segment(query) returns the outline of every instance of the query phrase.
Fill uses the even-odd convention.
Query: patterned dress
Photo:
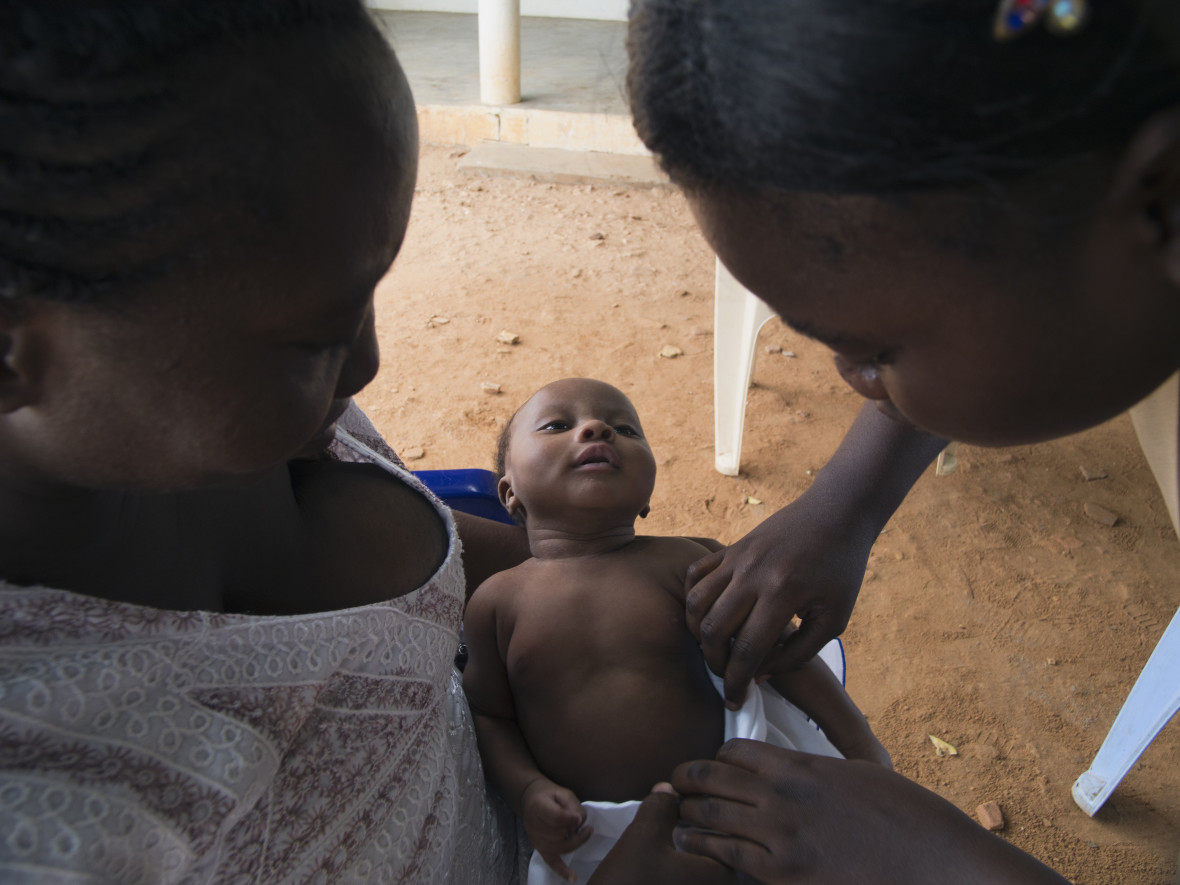
[[[451,537],[446,561],[426,585],[399,599],[346,610],[282,616],[169,611],[98,599],[59,590],[0,585],[0,881],[7,883],[452,883],[470,885],[511,881],[516,847],[509,817],[488,802],[470,718],[453,664],[464,597],[464,580],[454,523],[440,504]],[[407,483],[418,486],[355,408],[341,420],[333,457],[378,463]]]

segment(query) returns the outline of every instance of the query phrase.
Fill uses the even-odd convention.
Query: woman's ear
[[[46,349],[42,335],[30,312],[11,305],[0,305],[0,414],[8,414],[37,401],[40,396]]]
[[[1180,285],[1180,105],[1160,112],[1145,122],[1127,145],[1116,169],[1111,190],[1111,204],[1123,211],[1130,222],[1134,237],[1140,246],[1158,256],[1162,263],[1160,268],[1174,284]]]

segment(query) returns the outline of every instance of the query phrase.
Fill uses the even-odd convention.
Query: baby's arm
[[[818,724],[831,743],[848,759],[859,759],[880,764],[887,768],[892,768],[890,756],[872,731],[865,717],[849,696],[839,681],[818,656],[797,669],[783,672],[769,678],[769,684]]]
[[[584,826],[585,812],[576,794],[546,778],[538,767],[515,718],[515,708],[504,662],[507,638],[500,645],[496,605],[497,589],[506,589],[507,577],[498,574],[482,584],[467,605],[464,630],[469,657],[463,676],[464,689],[472,710],[480,752],[489,781],[522,819],[530,841],[551,869],[569,881],[576,881],[576,875],[561,861],[561,855],[579,848],[592,835],[592,828]]]

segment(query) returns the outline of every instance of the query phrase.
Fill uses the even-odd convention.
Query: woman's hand
[[[856,599],[873,542],[919,476],[947,442],[897,424],[867,402],[838,449],[807,492],[725,550],[700,559],[689,571],[686,589],[688,625],[700,641],[710,668],[723,677],[727,704],[738,705],[755,675],[781,672],[799,666],[845,629]],[[789,635],[786,629],[796,615],[802,620],[799,630]]]
[[[807,661],[846,627],[862,583],[867,559],[880,528],[858,517],[847,519],[841,509],[822,497],[805,494],[724,550],[702,558],[688,569],[686,601],[687,624],[701,643],[707,663],[714,672],[724,676],[726,701],[732,706],[741,703],[750,681],[758,675],[778,673]],[[796,614],[802,619],[798,631],[790,627]]]
[[[733,871],[708,858],[678,851],[673,842],[673,834],[678,818],[678,798],[664,785],[657,785],[656,790],[643,801],[634,820],[589,880],[590,885],[653,885],[657,883],[675,883],[679,885],[731,885],[738,881]]]
[[[721,747],[716,761],[695,761],[678,766],[671,783],[681,795],[680,818],[693,826],[676,830],[675,844],[684,851],[711,857],[767,885],[822,883],[829,885],[927,885],[943,885],[951,880],[959,885],[1063,885],[1066,880],[974,822],[947,801],[879,765],[816,756],[777,748],[765,743],[735,740]]]

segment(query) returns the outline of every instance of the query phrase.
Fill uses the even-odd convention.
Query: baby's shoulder
[[[535,569],[530,566],[536,561],[531,559],[510,568],[493,574],[482,582],[476,589],[468,602],[468,613],[474,606],[493,609],[510,604],[518,595],[519,589],[534,580],[533,573]]]
[[[686,560],[690,563],[707,555],[710,551],[700,543],[690,538],[679,536],[640,536],[637,540],[643,543],[647,555],[667,557]]]

